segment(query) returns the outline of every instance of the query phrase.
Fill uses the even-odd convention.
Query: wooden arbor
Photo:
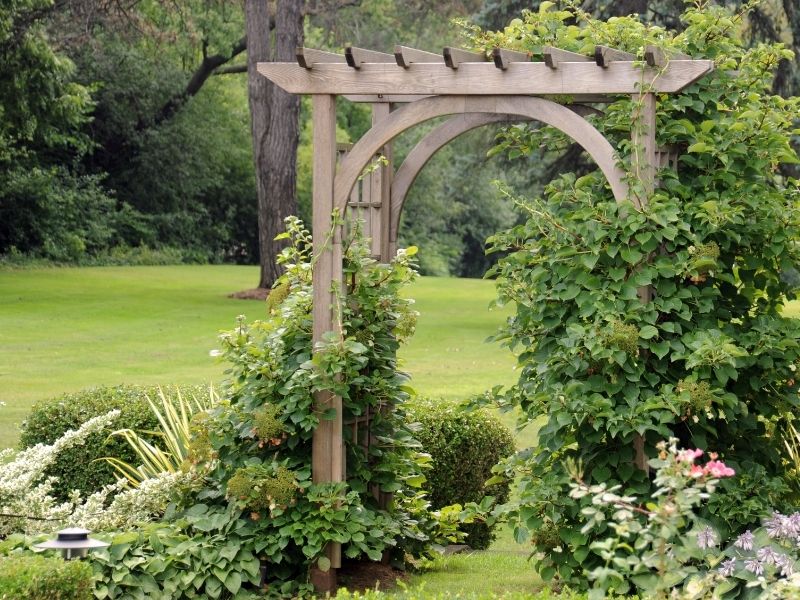
[[[606,177],[616,201],[630,200],[641,208],[655,184],[655,170],[666,162],[667,153],[655,146],[656,93],[676,93],[713,69],[713,62],[676,55],[669,58],[659,48],[646,48],[644,66],[631,54],[598,45],[593,58],[551,47],[544,50],[544,62],[532,62],[526,53],[497,48],[489,56],[449,47],[441,55],[397,45],[394,55],[348,46],[343,55],[303,48],[297,50],[297,63],[259,63],[259,72],[288,92],[313,95],[313,243],[316,263],[313,272],[313,340],[319,342],[326,331],[338,331],[341,325],[333,290],[342,286],[342,225],[332,215],[344,216],[348,208],[364,218],[374,257],[386,262],[395,253],[398,224],[406,194],[422,167],[437,150],[465,131],[493,122],[535,120],[557,128],[578,143],[592,158]],[[341,398],[321,393],[316,399],[321,410],[335,409],[336,419],[321,422],[313,437],[312,475],[315,482],[342,481],[345,475]],[[621,95],[632,95],[638,108],[632,116],[634,149],[629,173],[623,170],[611,144],[584,116],[598,110],[585,105],[612,101]],[[373,127],[337,162],[335,105],[338,94],[352,101],[372,103]],[[424,137],[395,172],[392,163],[391,141],[401,133],[423,121],[455,115]],[[325,591],[335,588],[335,569],[340,566],[340,548],[333,544],[326,550],[333,569],[311,573],[318,590]],[[363,174],[378,153],[387,158],[389,163]],[[637,463],[646,465],[642,442],[638,440]],[[642,302],[651,299],[648,288],[639,291]],[[562,105],[546,97],[569,98],[570,102]],[[629,191],[629,174],[638,185]]]

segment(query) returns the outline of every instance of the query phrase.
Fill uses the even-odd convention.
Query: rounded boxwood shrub
[[[91,566],[87,563],[79,560],[66,561],[59,557],[24,554],[0,558],[0,600],[24,599],[29,600],[90,600],[93,596],[93,574]]]
[[[492,469],[498,462],[514,453],[515,447],[512,433],[498,418],[483,410],[465,412],[458,409],[455,403],[442,400],[416,400],[409,408],[408,417],[413,423],[419,423],[415,436],[432,458],[432,468],[426,473],[427,481],[426,485],[433,508],[439,508],[456,503],[479,502],[486,495],[495,497],[498,503],[506,502],[509,494],[509,482],[485,487],[485,482],[492,477]],[[494,538],[492,530],[483,522],[464,525],[463,530],[467,533],[466,542],[474,549],[486,549]]]
[[[146,400],[146,396],[159,405],[158,386],[116,386],[91,388],[74,393],[70,393],[36,403],[21,428],[20,446],[25,449],[38,443],[51,444],[68,430],[77,428],[89,419],[117,408],[122,413],[114,425],[115,429],[128,428],[137,431],[152,431],[158,429],[158,422]],[[112,466],[101,458],[110,456],[134,464],[138,464],[135,454],[123,437],[108,437],[111,431],[90,436],[84,445],[64,451],[45,474],[59,478],[52,495],[65,501],[72,490],[79,490],[85,497],[107,484],[114,483],[118,478]],[[178,389],[184,397],[208,398],[209,386],[198,385],[194,386],[161,386],[167,397],[176,397]]]

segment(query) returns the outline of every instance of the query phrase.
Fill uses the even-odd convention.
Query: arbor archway
[[[390,259],[391,203],[391,164],[374,171],[378,181],[370,181],[370,199],[350,196],[358,180],[377,152],[391,155],[390,142],[408,128],[436,117],[459,115],[440,140],[429,138],[416,159],[433,155],[439,142],[460,128],[485,119],[534,119],[559,129],[585,149],[604,174],[618,203],[629,199],[637,209],[646,203],[654,184],[658,155],[655,138],[656,93],[675,93],[712,70],[714,62],[681,56],[672,61],[660,48],[649,47],[644,50],[644,63],[631,54],[602,46],[595,47],[594,58],[554,48],[543,49],[544,62],[531,62],[529,54],[498,48],[488,55],[445,47],[442,56],[397,45],[394,55],[348,47],[343,55],[311,49],[298,49],[298,63],[259,63],[258,71],[288,92],[312,95],[313,119],[313,342],[320,342],[328,331],[341,331],[339,292],[342,288],[342,218],[349,206],[363,207],[375,214],[374,226],[370,231],[376,256],[382,260]],[[624,94],[634,97],[637,110],[631,115],[633,148],[629,175],[621,168],[611,143],[579,114],[543,96],[569,97],[574,102],[609,102]],[[333,420],[321,420],[313,435],[312,474],[314,482],[338,482],[344,478],[342,400],[328,392],[320,392],[314,397],[319,412],[333,410]],[[336,95],[373,104],[373,125],[336,168]],[[335,570],[342,563],[339,544],[330,544],[326,551],[331,569],[315,569],[311,578],[319,591],[335,589]],[[642,439],[636,448],[636,465],[646,466]],[[639,289],[640,300],[650,300],[650,289]],[[405,178],[412,180],[417,168],[411,163]],[[638,183],[631,191],[626,182],[630,175]],[[407,103],[392,113],[390,103]],[[398,185],[397,198],[405,197]],[[395,206],[398,217],[402,200]]]

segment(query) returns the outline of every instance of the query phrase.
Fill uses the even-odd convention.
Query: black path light
[[[56,549],[60,550],[65,560],[85,557],[89,549],[103,548],[111,544],[95,539],[89,538],[90,531],[82,528],[68,528],[57,532],[56,540],[49,540],[45,542],[33,545],[37,549]]]

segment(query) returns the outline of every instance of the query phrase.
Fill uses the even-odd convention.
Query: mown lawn
[[[238,314],[254,319],[264,316],[261,302],[229,299],[226,294],[253,286],[258,277],[255,267],[225,266],[170,266],[4,270],[0,271],[0,398],[7,406],[0,408],[0,448],[16,443],[18,426],[34,401],[90,386],[125,383],[156,384],[220,381],[225,366],[209,356],[220,331],[232,327]],[[416,301],[420,316],[417,333],[402,355],[420,394],[459,399],[513,379],[513,358],[507,350],[483,342],[505,318],[503,314],[486,309],[494,294],[492,282],[477,280],[422,278],[408,292]]]

